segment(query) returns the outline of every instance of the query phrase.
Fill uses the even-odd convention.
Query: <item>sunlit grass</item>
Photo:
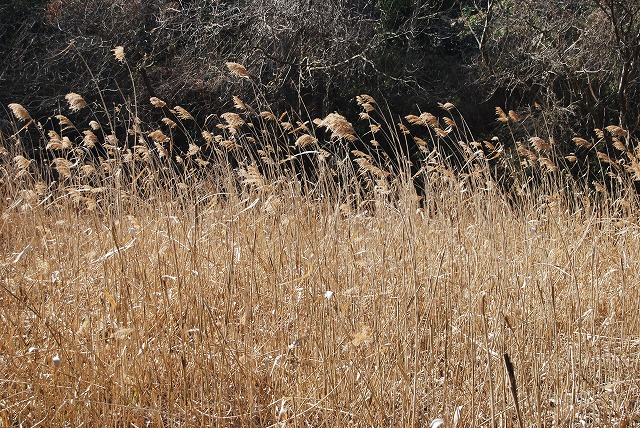
[[[1,137],[0,316],[4,327],[0,333],[0,423],[4,426],[392,426],[427,426],[439,417],[448,426],[517,426],[518,420],[504,355],[513,362],[517,395],[524,426],[628,426],[638,420],[640,324],[637,318],[640,250],[636,203],[632,194],[582,187],[559,172],[552,145],[535,140],[510,156],[498,142],[475,142],[452,104],[443,105],[444,117],[423,113],[407,116],[401,127],[380,113],[372,97],[359,97],[365,132],[359,134],[348,119],[336,113],[315,121],[253,110],[237,98],[235,110],[188,128],[195,121],[183,107],[168,108],[157,98],[151,102],[169,115],[157,123],[140,123],[130,109],[122,112],[122,130],[99,122],[75,123],[61,115],[57,131],[40,129],[23,106],[10,107],[19,121],[14,134]],[[415,167],[384,154],[377,140],[392,141],[422,159]],[[518,175],[523,163],[539,172],[540,181],[532,184]],[[24,146],[41,145],[48,162],[34,161]],[[79,110],[92,109],[77,93],[70,101]],[[498,165],[510,174],[507,184],[493,173]],[[418,196],[411,180],[424,179],[424,194]],[[176,135],[186,139],[178,149]]]

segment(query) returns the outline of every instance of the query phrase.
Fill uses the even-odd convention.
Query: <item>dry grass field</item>
[[[176,163],[172,133],[194,123],[186,109],[173,107],[173,118],[151,125],[135,121],[135,105],[109,116],[109,123],[74,123],[60,112],[56,131],[44,131],[20,105],[12,105],[16,126],[14,135],[2,135],[0,151],[0,426],[172,427],[176,426],[309,427],[561,427],[634,426],[640,425],[640,230],[636,198],[621,191],[580,188],[553,169],[553,157],[540,155],[550,147],[521,147],[514,163],[536,160],[543,179],[535,186],[521,185],[517,205],[507,200],[489,172],[490,159],[508,158],[500,149],[467,157],[466,173],[455,171],[438,149],[438,141],[460,142],[467,149],[473,142],[449,105],[443,105],[443,129],[431,115],[407,116],[404,126],[374,121],[374,100],[359,98],[369,135],[356,134],[348,120],[337,114],[307,124],[252,110],[236,98],[236,110],[219,116],[219,124],[201,124]],[[417,143],[424,155],[425,196],[419,205],[406,165],[394,173],[371,141],[379,132],[396,141]],[[42,167],[23,150],[28,135],[34,135],[51,161]],[[275,148],[283,134],[293,139],[296,152],[284,153]],[[304,150],[313,175],[290,167]],[[91,109],[78,94],[66,96],[73,111]],[[372,143],[368,153],[346,149],[354,141]],[[412,140],[410,126],[423,126],[424,137]],[[107,148],[98,156],[90,149],[99,142]],[[160,99],[151,100],[159,108],[168,109]],[[231,152],[238,164],[227,162]]]

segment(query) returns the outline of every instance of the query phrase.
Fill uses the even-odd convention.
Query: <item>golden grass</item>
[[[335,141],[322,142],[308,125],[296,132],[271,113],[251,139],[238,130],[246,123],[237,113],[223,115],[218,128],[202,129],[179,159],[184,170],[168,170],[168,157],[175,159],[168,136],[155,124],[131,133],[126,145],[110,134],[99,138],[120,147],[108,148],[107,158],[89,159],[83,150],[54,146],[56,182],[42,175],[25,153],[5,139],[1,159],[0,318],[4,327],[0,333],[0,425],[5,426],[333,426],[488,426],[533,426],[628,426],[639,423],[640,299],[640,230],[632,203],[606,194],[547,184],[538,192],[523,191],[520,209],[511,208],[485,171],[470,168],[487,163],[476,151],[466,174],[455,174],[435,149],[444,141],[435,134],[420,139],[426,160],[421,173],[428,178],[425,209],[419,209],[406,173],[390,174],[374,147],[369,154],[358,151],[354,163],[341,163],[340,141],[359,139],[347,119],[335,113],[317,124],[327,127]],[[275,143],[287,132],[314,157],[318,172],[305,183],[288,165],[296,155],[275,152]],[[227,140],[246,161],[233,170],[220,155],[205,158],[201,151],[210,146],[222,154]],[[383,133],[413,142],[412,137],[371,119],[374,101],[363,98],[370,123]],[[89,131],[78,131],[74,144],[95,145],[98,137]],[[432,125],[437,118],[423,114],[407,120]],[[499,147],[485,141],[491,156],[504,156]],[[445,134],[464,139],[459,125]],[[320,144],[333,146],[335,151],[309,150]],[[466,138],[463,148],[483,146]],[[12,107],[21,120],[28,120],[20,108]],[[551,151],[534,140],[536,150]],[[241,77],[243,69],[226,64]]]

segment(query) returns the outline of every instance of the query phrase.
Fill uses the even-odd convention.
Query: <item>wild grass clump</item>
[[[1,139],[0,314],[4,327],[0,333],[0,420],[4,426],[323,426],[491,426],[630,425],[638,421],[640,326],[637,318],[640,250],[636,200],[630,192],[614,188],[594,189],[561,172],[551,146],[533,138],[512,152],[502,141],[476,141],[452,104],[444,104],[441,118],[425,111],[396,121],[367,96],[357,97],[363,112],[357,122],[336,113],[315,120],[258,109],[236,98],[233,110],[198,121],[186,109],[155,98],[150,101],[163,114],[156,124],[137,121],[134,104],[115,113],[70,93],[71,116],[56,115],[57,126],[46,130],[21,106],[9,106],[19,122]]]

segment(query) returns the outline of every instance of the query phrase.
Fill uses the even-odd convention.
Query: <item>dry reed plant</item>
[[[315,125],[328,128],[328,141],[309,123],[262,112],[249,128],[249,113],[224,113],[217,124],[203,124],[184,153],[172,145],[172,130],[163,123],[140,125],[123,141],[111,141],[97,123],[64,130],[39,142],[55,157],[51,171],[37,167],[10,137],[2,137],[0,189],[0,316],[4,327],[0,333],[0,426],[258,426],[407,426],[633,426],[640,422],[640,323],[636,315],[640,302],[640,229],[631,198],[548,182],[523,195],[518,209],[511,207],[489,172],[492,165],[510,161],[498,142],[476,142],[464,136],[468,131],[452,105],[444,104],[447,120],[423,113],[406,118],[424,132],[416,149],[426,157],[419,171],[392,173],[375,145],[365,151],[339,152],[342,143],[369,140],[357,134],[347,119],[335,112]],[[360,101],[371,129],[401,143],[415,141],[407,125],[401,133],[392,122],[377,121],[375,100],[363,96]],[[301,155],[276,148],[279,139],[288,137],[317,167],[306,179],[292,166]],[[523,159],[542,162],[551,148],[545,140],[532,139],[536,153],[520,144]],[[442,151],[451,144],[462,148],[465,157],[458,173]],[[436,209],[419,207],[409,178],[425,177],[425,204]],[[77,148],[113,143],[111,152],[96,158]],[[30,120],[27,111],[14,104],[11,109],[21,121]],[[194,120],[186,110],[175,106],[177,120]],[[76,96],[68,98],[72,108],[87,108]],[[245,78],[243,67],[229,62],[229,69]],[[153,106],[165,107],[163,100],[151,99]],[[232,150],[238,165],[227,161]]]

